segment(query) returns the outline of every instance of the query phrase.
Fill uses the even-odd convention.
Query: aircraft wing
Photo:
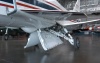
[[[60,19],[63,19],[66,18],[66,19],[70,19],[70,16],[71,18],[76,19],[77,17],[75,17],[77,13],[74,13],[74,17],[72,16],[73,15],[73,13],[68,13],[68,12],[56,12],[56,11],[30,11],[29,13],[28,11],[22,11],[22,10],[21,11],[19,10],[11,16],[14,16],[16,18],[16,21],[15,22],[20,21],[21,22],[21,21],[24,21],[25,24],[24,24],[24,26],[36,26],[37,27],[37,25],[40,25],[39,22],[41,22],[41,24],[43,24],[44,25],[38,26],[39,29],[41,27],[41,28],[49,27],[57,23],[55,21],[58,21],[60,17]],[[82,18],[79,15],[78,18]],[[20,20],[18,20],[17,18],[20,18]],[[24,27],[22,25],[20,27]],[[79,13],[79,14],[82,14],[82,13]],[[23,20],[22,18],[24,18]],[[20,23],[19,23],[20,24]],[[13,24],[12,25],[13,25]],[[26,24],[27,24],[27,25]],[[45,26],[44,26],[45,25]]]
[[[52,26],[50,24],[52,19],[53,20],[52,23],[55,24],[57,22],[59,24],[63,26],[76,25],[76,24],[86,24],[86,23],[93,23],[93,22],[97,22],[100,21],[100,19],[91,19],[91,18],[89,18],[87,19],[87,17],[83,13],[73,13],[70,16],[67,16],[68,12],[55,12],[55,11],[52,11],[52,12],[51,11],[40,11],[40,12],[39,11],[33,12],[33,11],[27,12],[27,11],[20,11],[19,13],[15,14],[18,16],[20,15],[20,16],[23,16],[23,18],[28,18],[29,20],[32,19],[33,21],[32,22],[34,25],[35,21],[40,21],[41,20],[41,21],[46,21],[42,23],[46,23],[47,24],[46,22],[48,22],[48,25],[46,27],[50,27],[48,25]],[[54,17],[57,17],[57,15],[59,15],[58,18],[62,17],[64,15],[65,15],[64,18],[66,18],[67,20],[65,20],[63,19],[63,20],[57,20]],[[71,21],[71,19],[76,21]],[[75,19],[78,19],[78,20],[75,20]],[[35,24],[35,25],[38,25],[38,24]],[[27,21],[30,22],[30,21]],[[55,21],[57,21],[55,22]],[[18,14],[18,15],[17,14]],[[39,17],[39,18],[38,17]],[[30,18],[30,19],[29,19]],[[80,20],[81,19],[81,20]],[[49,22],[50,22],[50,23]]]
[[[76,25],[81,24],[85,24],[90,23],[99,22],[100,20],[100,19],[93,19],[95,20],[90,20],[78,21],[73,21],[67,20],[61,21],[57,21],[57,23],[63,26]]]

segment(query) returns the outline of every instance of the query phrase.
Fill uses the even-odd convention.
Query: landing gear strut
[[[80,42],[78,38],[74,37],[70,34],[66,28],[63,28],[63,31],[66,33],[61,32],[57,32],[53,30],[50,30],[50,32],[58,36],[63,38],[69,42],[69,43],[75,47],[75,49],[79,49],[80,45]]]
[[[8,32],[8,28],[7,28],[5,33],[4,36],[4,40],[8,40],[9,37]]]
[[[74,37],[70,34],[68,32],[66,28],[64,28],[64,30],[66,33],[67,34],[67,38],[64,38],[69,41],[69,43],[75,47],[75,49],[79,49],[80,47],[80,42],[78,38],[79,37]]]

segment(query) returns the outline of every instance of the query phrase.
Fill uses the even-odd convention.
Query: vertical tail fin
[[[77,1],[73,9],[73,12],[80,12],[80,0],[77,0]]]

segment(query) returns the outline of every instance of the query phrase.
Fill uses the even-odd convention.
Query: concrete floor
[[[11,39],[7,41],[5,41],[1,39],[0,40],[0,63],[100,63],[100,34],[92,34],[88,35],[80,34],[76,34],[76,36],[78,36],[81,42],[80,45],[81,46],[79,50],[75,50],[68,42],[63,39],[61,39],[65,42],[63,44],[58,46],[53,49],[46,52],[42,52],[44,51],[38,49],[34,50],[34,47],[32,47],[29,49],[24,50],[24,48],[23,48],[26,43],[27,40],[25,39]]]

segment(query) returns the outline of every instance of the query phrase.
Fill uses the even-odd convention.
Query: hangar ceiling
[[[81,13],[82,12],[88,12],[93,13],[91,12],[96,12],[100,11],[100,0],[80,0]],[[60,3],[64,5],[65,3],[65,7],[69,10],[72,10],[77,0],[59,0],[57,1],[62,2]]]

